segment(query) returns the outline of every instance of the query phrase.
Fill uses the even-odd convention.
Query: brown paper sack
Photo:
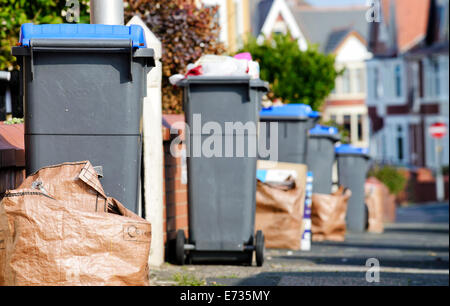
[[[385,197],[386,195],[381,184],[367,182],[365,185],[366,198],[366,202],[368,210],[368,232],[375,233],[384,233],[384,225],[383,220],[384,214],[383,209],[384,203],[387,199]]]
[[[299,250],[301,246],[302,226],[302,222],[304,209],[305,189],[297,182],[292,180],[289,186],[283,186],[267,184],[257,181],[257,188],[256,201],[257,203],[255,225],[255,229],[263,231],[265,238],[265,247],[270,248]]]
[[[341,187],[336,193],[330,195],[324,194],[313,194],[312,199],[312,210],[311,214],[312,228],[312,239],[314,242],[327,240],[332,241],[338,241],[340,242],[345,240],[346,230],[346,218],[348,202],[351,196],[351,192],[349,189],[345,190]]]
[[[89,162],[77,162],[48,167],[31,176],[16,190],[7,192],[0,206],[0,285],[98,285],[148,285],[148,260],[151,238],[151,224],[125,208],[120,202],[106,196],[94,169]]]

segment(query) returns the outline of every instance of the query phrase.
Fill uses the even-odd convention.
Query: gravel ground
[[[153,285],[169,286],[174,285],[213,285],[262,286],[333,286],[337,285],[368,286],[376,285],[403,286],[420,286],[449,285],[449,208],[448,204],[439,204],[417,205],[398,209],[398,223],[387,225],[383,234],[348,234],[345,242],[341,243],[326,242],[313,244],[311,252],[301,252],[282,250],[266,250],[265,263],[262,268],[231,265],[197,265],[177,266],[168,264],[151,270],[151,281]],[[376,258],[380,264],[379,282],[366,282],[367,269],[366,263],[369,258]]]

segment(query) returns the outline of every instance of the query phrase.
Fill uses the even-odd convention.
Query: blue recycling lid
[[[314,111],[312,109],[309,105],[303,104],[287,104],[280,106],[270,106],[272,107],[262,109],[259,116],[263,119],[301,119],[305,120],[309,118],[310,114]]]
[[[348,144],[344,144],[336,147],[335,152],[336,154],[345,155],[361,155],[368,156],[369,153],[368,148],[366,148],[356,147]]]
[[[315,118],[313,119],[321,117],[321,113],[317,111],[311,111],[308,116],[310,118]]]
[[[24,46],[30,46],[30,39],[87,39],[98,40],[107,39],[130,40],[132,41],[132,46],[139,48],[146,48],[144,32],[141,26],[137,25],[124,26],[120,25],[85,24],[47,24],[37,25],[30,23],[22,24],[19,43]]]
[[[333,127],[325,126],[317,124],[314,128],[310,130],[310,135],[316,136],[335,136],[339,135],[339,132],[337,128]]]

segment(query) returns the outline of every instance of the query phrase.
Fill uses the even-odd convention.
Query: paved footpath
[[[151,282],[155,285],[204,285],[293,286],[347,285],[364,286],[382,285],[419,286],[449,285],[449,204],[428,204],[407,207],[398,209],[398,220],[396,224],[387,225],[383,234],[348,234],[346,242],[342,243],[323,242],[313,244],[311,252],[297,252],[282,250],[266,250],[266,259],[264,268],[226,265],[206,265],[178,266],[167,264],[160,268],[151,270]],[[371,258],[378,260],[381,268],[378,283],[370,283],[366,281],[367,270],[366,263]]]

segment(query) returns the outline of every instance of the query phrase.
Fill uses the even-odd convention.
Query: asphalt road
[[[398,223],[387,225],[383,234],[348,234],[345,242],[341,243],[326,242],[313,244],[311,252],[296,252],[284,250],[266,250],[266,260],[263,268],[231,265],[209,265],[177,266],[166,264],[162,267],[151,271],[151,281],[153,285],[197,285],[280,286],[333,286],[337,285],[366,286],[382,285],[399,286],[420,286],[449,285],[449,204],[427,204],[398,209]],[[366,276],[378,276],[368,272],[369,267],[365,265],[369,259],[376,260],[380,266],[378,282],[368,282]]]

